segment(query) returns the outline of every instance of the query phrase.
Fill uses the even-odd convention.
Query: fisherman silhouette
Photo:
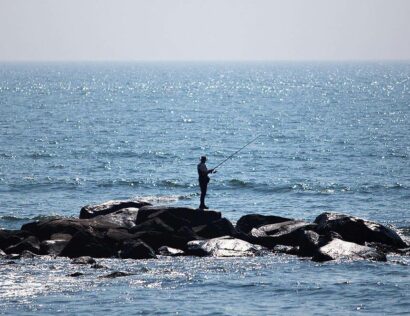
[[[200,199],[200,204],[199,209],[208,209],[208,208],[205,204],[205,198],[207,190],[207,187],[210,180],[208,174],[217,172],[213,169],[209,169],[208,171],[206,164],[205,163],[207,159],[205,155],[200,158],[200,162],[197,166],[198,174],[199,178],[198,179],[201,192]]]

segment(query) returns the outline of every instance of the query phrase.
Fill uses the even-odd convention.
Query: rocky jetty
[[[349,215],[333,213],[321,213],[313,223],[271,215],[250,214],[241,217],[235,226],[219,212],[211,210],[206,211],[184,207],[155,206],[143,201],[110,201],[97,205],[87,205],[81,209],[79,218],[61,218],[42,220],[24,224],[20,230],[0,230],[0,258],[15,258],[42,255],[61,256],[74,258],[79,262],[95,258],[154,259],[158,256],[214,256],[221,257],[266,255],[270,253],[285,253],[310,258],[315,261],[344,260],[363,260],[386,261],[387,253],[408,254],[409,243],[394,229]]]

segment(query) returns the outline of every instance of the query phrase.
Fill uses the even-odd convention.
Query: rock
[[[259,227],[271,224],[275,224],[284,222],[289,221],[293,220],[292,219],[280,217],[278,216],[268,216],[257,214],[251,214],[243,216],[237,221],[236,226],[237,230],[247,234],[250,233],[253,228],[259,228]]]
[[[31,252],[36,254],[40,254],[40,243],[36,236],[29,236],[15,245],[13,245],[9,247],[4,251],[9,254],[14,253],[20,254],[25,250],[31,251]]]
[[[273,248],[277,244],[287,245],[292,246],[300,246],[299,231],[304,230],[311,229],[316,225],[299,220],[290,220],[292,221],[281,222],[281,223],[265,225],[258,228],[252,228],[250,235],[254,238],[254,242],[269,248]]]
[[[40,254],[45,255],[59,256],[61,252],[64,248],[69,242],[69,240],[61,240],[55,239],[53,240],[45,240],[40,243]]]
[[[84,256],[89,256],[99,258],[107,258],[115,256],[117,252],[115,245],[109,240],[105,238],[104,234],[90,229],[88,230],[80,231],[73,235],[72,239],[68,243],[64,248],[60,254],[60,256],[64,256],[72,258]]]
[[[119,257],[125,259],[149,259],[156,258],[156,256],[154,250],[142,241],[126,241],[128,242],[124,243],[123,248],[119,253]]]
[[[376,249],[354,243],[335,238],[325,245],[320,248],[317,253],[312,259],[312,260],[320,262],[332,260],[362,260],[364,259],[378,261],[386,261],[386,257],[384,253]]]
[[[304,257],[308,257],[313,256],[315,255],[322,244],[323,240],[323,236],[321,240],[320,235],[315,232],[311,230],[299,230],[296,237],[298,240],[299,250],[297,254],[298,255]]]
[[[96,263],[95,263],[91,265],[90,268],[97,269],[105,269],[109,268],[107,266]]]
[[[139,232],[134,234],[135,238],[143,241],[155,250],[159,249],[162,246],[167,246],[183,250],[185,249],[186,245],[189,241],[199,239],[195,235],[190,229],[186,228],[182,228],[177,232],[163,232],[151,231]]]
[[[230,221],[225,218],[221,218],[221,219],[211,222],[205,225],[197,226],[192,229],[194,233],[203,238],[208,239],[220,237],[225,236],[236,236],[237,232],[236,230]]]
[[[111,278],[122,277],[134,275],[135,274],[124,272],[116,271],[114,272],[113,272],[107,275],[101,276],[99,277],[102,278]]]
[[[19,255],[19,259],[31,259],[37,257],[39,257],[39,255],[32,252],[28,250],[23,250]]]
[[[145,232],[149,231],[162,232],[169,233],[173,233],[180,228],[180,225],[174,225],[174,227],[172,227],[164,222],[161,218],[154,217],[147,220],[142,223],[135,226],[129,230],[130,233]]]
[[[398,248],[405,248],[407,245],[398,234],[397,232],[380,224],[374,222],[368,221],[352,216],[335,213],[323,213],[314,220],[317,225],[317,231],[321,234],[331,231],[336,232],[342,236],[343,240],[363,245],[367,242],[376,242],[392,246]]]
[[[30,236],[30,233],[25,231],[19,230],[4,230],[0,229],[0,249],[5,249],[13,245],[17,244],[26,238]]]
[[[72,237],[73,236],[69,234],[59,233],[55,233],[50,236],[49,240],[64,240],[69,241]]]
[[[96,205],[86,205],[81,209],[79,219],[86,219],[108,214],[113,213],[122,209],[131,208],[142,208],[140,207],[151,205],[150,203],[144,201],[124,200],[112,200]]]
[[[75,258],[70,262],[73,264],[82,264],[80,265],[87,264],[96,264],[96,263],[95,259],[89,256],[82,256],[80,257]]]
[[[0,250],[0,259],[2,259],[6,257],[7,255],[1,248]]]
[[[50,239],[52,235],[57,234],[67,234],[73,236],[79,232],[83,232],[87,230],[92,229],[95,231],[102,232],[107,231],[111,228],[122,228],[117,225],[97,219],[99,218],[85,219],[61,218],[59,219],[52,219],[33,222],[26,224],[22,226],[22,230],[26,230],[33,235],[37,236],[41,240],[46,240]]]
[[[138,208],[125,208],[109,214],[107,215],[99,215],[98,219],[118,226],[126,228],[130,228],[134,227],[136,222],[139,210]]]
[[[68,276],[73,277],[78,277],[84,275],[84,273],[80,272],[75,272],[73,273],[68,275]]]
[[[155,217],[159,218],[168,225],[174,228],[174,229],[178,229],[183,226],[189,226],[191,227],[208,224],[209,223],[221,219],[221,213],[214,211],[200,211],[196,209],[184,207],[155,206],[154,206],[146,206],[139,209],[136,225],[143,223],[145,221]]]
[[[158,254],[162,255],[163,256],[178,256],[185,255],[184,251],[177,249],[165,246],[162,246],[157,250]]]
[[[257,245],[254,245],[242,240],[230,237],[230,236],[221,237],[207,240],[200,240],[192,241],[188,242],[187,247],[187,254],[202,256],[229,257],[247,256],[251,256],[260,255],[263,248]]]

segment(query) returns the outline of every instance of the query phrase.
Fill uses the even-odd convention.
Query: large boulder
[[[63,256],[72,258],[84,256],[89,256],[97,258],[107,258],[116,256],[117,252],[117,247],[112,241],[105,238],[104,234],[95,230],[91,229],[86,230],[81,230],[74,234],[72,238],[60,253],[60,256]]]
[[[269,248],[273,248],[277,244],[292,246],[300,246],[301,241],[300,238],[300,231],[305,230],[311,230],[315,225],[304,221],[298,220],[292,220],[290,221],[282,222],[275,224],[271,224],[262,226],[258,228],[253,228],[250,233],[255,243],[262,245]]]
[[[229,236],[222,236],[224,237],[215,238],[207,240],[200,240],[192,241],[188,242],[187,247],[186,253],[191,255],[202,256],[229,257],[251,256],[260,255],[263,249],[261,246],[256,245],[252,244],[240,239],[233,238]]]
[[[386,257],[384,253],[376,249],[350,242],[345,241],[337,238],[334,238],[328,243],[320,248],[317,253],[312,259],[320,262],[332,260],[363,260],[386,261]]]
[[[230,236],[234,237],[237,235],[237,231],[229,220],[225,218],[221,218],[221,219],[211,222],[205,225],[201,225],[199,226],[193,227],[193,231],[200,237],[207,239],[215,238],[225,236]]]
[[[62,234],[66,234],[73,235],[79,232],[84,231],[91,228],[96,231],[106,231],[111,228],[120,228],[119,226],[113,223],[97,219],[85,219],[63,218],[54,219],[38,221],[25,224],[22,226],[22,230],[26,230],[33,235],[37,236],[41,240],[45,240],[50,239],[52,235],[57,233]]]
[[[195,226],[204,225],[219,219],[221,218],[221,213],[214,211],[204,211],[196,209],[185,207],[156,206],[155,206],[147,206],[140,208],[138,213],[136,225],[140,224],[147,220],[151,219],[155,217],[160,217],[161,219],[168,218],[165,222],[170,223],[171,219],[175,221],[175,225],[180,226],[176,228],[180,228],[182,226]],[[170,225],[175,228],[174,225]]]
[[[268,216],[257,214],[250,214],[248,215],[243,216],[237,221],[236,225],[236,229],[244,233],[250,233],[253,228],[259,228],[259,227],[271,224],[275,224],[290,221],[293,219],[276,216]]]
[[[398,233],[391,229],[375,222],[364,220],[356,217],[343,214],[325,212],[318,216],[314,221],[317,225],[316,231],[321,234],[327,233],[331,231],[337,232],[346,241],[352,242],[363,245],[367,242],[376,242],[392,246],[398,248],[404,248],[408,246],[398,234]]]
[[[91,218],[98,216],[110,214],[118,211],[122,209],[131,208],[139,208],[144,206],[151,205],[150,203],[144,201],[132,200],[111,200],[101,204],[93,205],[87,205],[83,207],[80,211],[80,219],[84,219]]]

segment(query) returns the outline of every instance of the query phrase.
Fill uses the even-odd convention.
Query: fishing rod
[[[231,155],[224,160],[215,167],[212,169],[214,170],[216,169],[228,160],[238,153],[246,147],[252,143],[257,139],[263,135],[261,134],[259,135],[255,138],[253,139],[244,146],[242,147]]]

